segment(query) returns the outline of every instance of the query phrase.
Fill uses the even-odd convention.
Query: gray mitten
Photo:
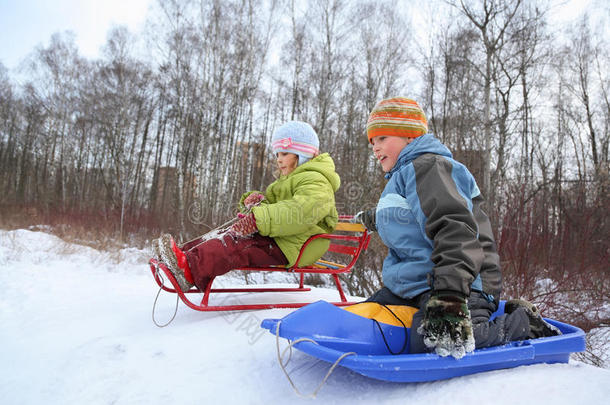
[[[377,232],[376,223],[376,208],[358,212],[354,217],[352,221],[356,223],[361,223],[366,227],[368,231],[373,232]]]
[[[424,310],[424,318],[417,331],[423,338],[424,343],[429,349],[433,349],[438,355],[444,357],[450,355],[457,359],[461,358],[468,352],[472,352],[475,348],[472,324],[466,298],[455,292],[434,292],[426,304]]]

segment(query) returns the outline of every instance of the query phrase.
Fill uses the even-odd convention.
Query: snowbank
[[[0,397],[5,404],[94,404],[229,403],[260,404],[341,403],[368,404],[440,403],[463,404],[491,401],[494,405],[523,403],[594,404],[605,402],[610,392],[610,371],[573,361],[568,364],[530,366],[484,373],[431,383],[401,384],[375,381],[338,367],[314,400],[297,397],[277,364],[274,336],[259,327],[261,319],[282,317],[292,310],[272,310],[232,313],[198,313],[180,304],[176,318],[167,328],[156,328],[151,319],[151,308],[157,289],[146,264],[148,253],[128,248],[114,255],[67,243],[49,234],[20,230],[0,233]],[[302,392],[313,391],[329,367],[296,351],[288,368]],[[174,312],[174,296],[162,294],[158,303],[157,320],[168,320]],[[314,288],[311,299],[335,299],[336,291]],[[252,297],[245,294],[231,298],[247,303]],[[243,282],[235,276],[224,281],[225,285]]]

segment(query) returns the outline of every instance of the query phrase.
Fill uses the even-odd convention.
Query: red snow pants
[[[205,240],[198,239],[188,243],[181,247],[186,256],[195,285],[203,291],[214,277],[219,276],[237,268],[276,265],[287,265],[288,261],[279,247],[272,238],[261,235],[257,233],[249,236],[236,236],[228,231],[224,231],[214,238]]]

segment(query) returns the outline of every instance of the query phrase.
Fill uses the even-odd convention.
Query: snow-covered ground
[[[536,365],[483,373],[442,381],[423,383],[389,383],[366,378],[341,367],[335,370],[315,400],[297,397],[277,363],[275,337],[258,326],[264,318],[280,318],[292,310],[270,310],[234,313],[199,313],[180,304],[175,320],[166,328],[158,328],[151,320],[151,309],[157,290],[147,265],[147,252],[127,248],[113,255],[65,242],[46,233],[19,230],[0,233],[0,402],[4,404],[220,404],[224,403],[255,404],[316,403],[385,404],[423,403],[471,404],[482,402],[498,404],[606,404],[610,391],[610,371],[573,361],[568,364]],[[288,368],[296,384],[305,392],[312,391],[325,375],[328,365],[296,351]],[[165,293],[159,299],[156,315],[159,322],[172,318],[175,301],[172,295]],[[316,289],[308,296],[314,299],[336,299],[336,290]],[[251,294],[231,297],[234,302],[249,302]],[[235,276],[223,280],[224,285],[242,282],[242,278]]]

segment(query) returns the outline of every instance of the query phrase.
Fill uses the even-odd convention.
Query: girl
[[[241,197],[239,220],[230,227],[211,238],[201,238],[179,247],[168,233],[152,243],[156,254],[167,266],[177,280],[183,292],[195,285],[203,291],[213,278],[236,268],[276,265],[294,265],[300,250],[307,239],[313,235],[332,232],[338,221],[334,195],[340,184],[340,179],[335,170],[334,162],[328,153],[319,154],[319,139],[312,127],[305,122],[291,121],[279,127],[272,136],[272,149],[276,156],[280,177],[268,186],[264,194],[257,191],[248,192]],[[329,240],[320,238],[309,244],[298,265],[308,265],[313,263],[325,253],[329,246]]]

